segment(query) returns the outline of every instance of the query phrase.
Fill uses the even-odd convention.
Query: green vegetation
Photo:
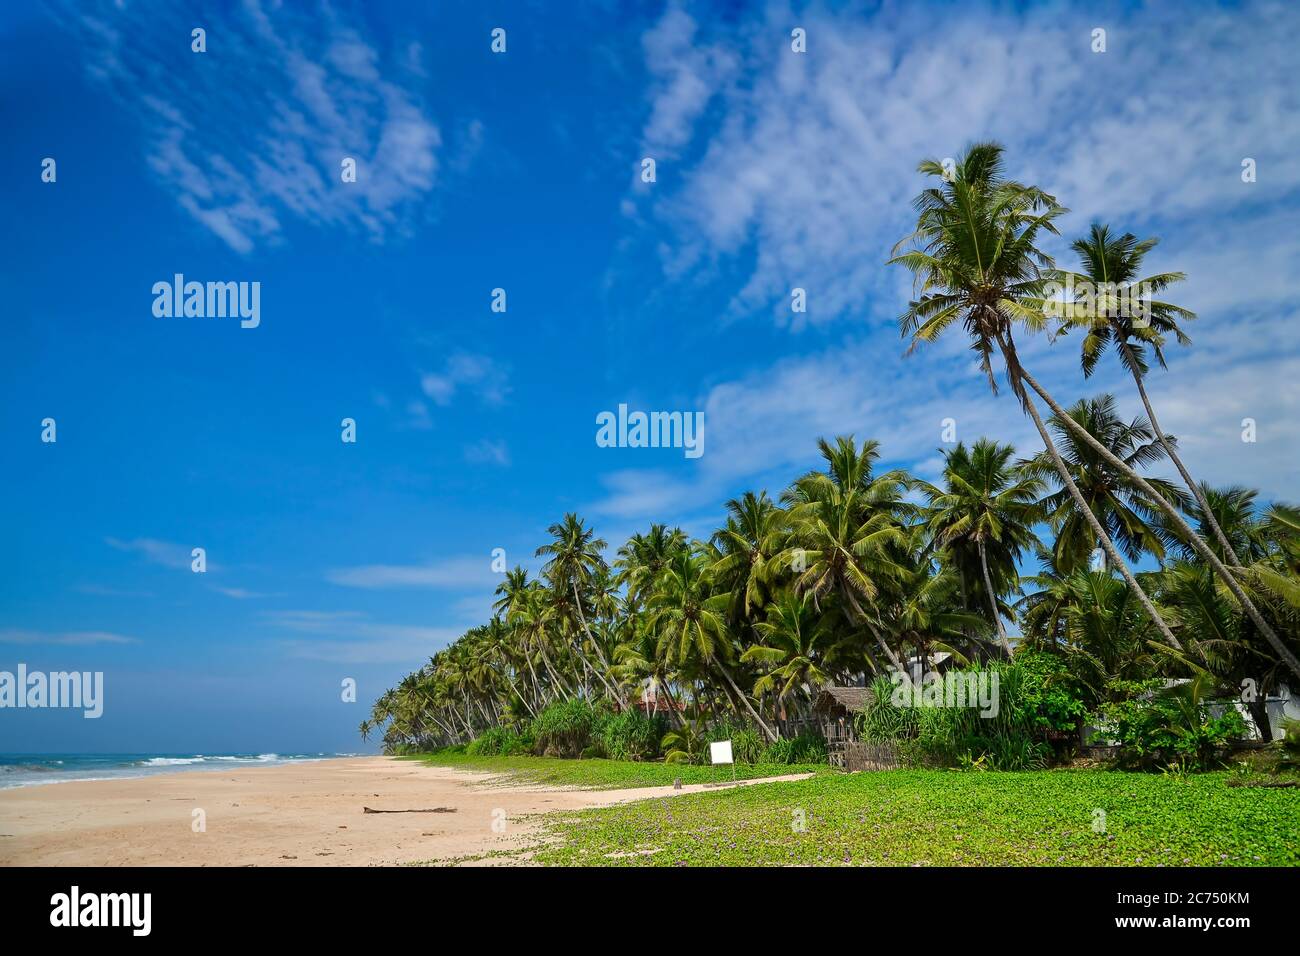
[[[909,763],[1019,770],[1064,763],[1077,751],[1085,724],[1097,726],[1118,743],[1121,766],[1179,773],[1217,767],[1246,726],[1230,708],[1239,700],[1267,739],[1266,697],[1300,680],[1300,508],[1260,501],[1251,489],[1198,484],[1160,424],[1144,383],[1164,362],[1169,338],[1186,347],[1193,313],[1166,300],[1182,273],[1143,274],[1154,241],[1095,224],[1071,246],[1077,268],[1060,267],[1042,250],[1068,211],[1043,190],[1008,178],[1001,146],[980,142],[952,165],[923,161],[914,228],[888,261],[913,273],[916,289],[898,324],[912,351],[952,334],[976,354],[993,390],[1005,385],[1007,415],[1028,414],[1042,447],[1020,451],[993,437],[946,438],[936,481],[882,466],[881,444],[848,436],[816,439],[822,463],[775,492],[749,491],[725,503],[726,519],[702,541],[659,523],[612,549],[574,513],[553,524],[535,555],[545,561],[535,578],[521,566],[504,574],[491,621],[473,628],[377,699],[360,732],[380,734],[389,753],[469,743],[472,753],[661,759],[685,766],[703,761],[709,740],[732,738],[738,759],[758,763],[819,759],[812,705],[826,684],[875,685],[879,693],[861,728],[868,739],[893,741]],[[1020,346],[1045,334],[1052,349],[1076,349],[1083,374],[1090,377],[1108,352],[1119,362],[1145,414],[1125,419],[1116,396],[1102,393],[1063,404],[1027,368]],[[995,717],[977,717],[969,708],[897,707],[879,695],[905,667],[929,673],[943,667],[999,676],[1004,700]]]
[[[841,865],[1280,866],[1300,866],[1300,790],[1232,787],[1225,772],[1183,777],[1083,770],[992,773],[910,770],[843,775],[826,773],[805,781],[754,785],[724,791],[670,797],[546,818],[547,836],[560,838],[535,847],[533,860],[547,865],[622,866],[729,865]]]
[[[728,766],[688,765],[597,759],[572,759],[519,756],[496,757],[476,756],[466,752],[467,748],[453,747],[426,754],[407,757],[434,765],[502,774],[505,783],[572,787],[596,789],[611,789],[671,786],[678,778],[685,784],[730,783],[733,778],[733,768]],[[737,764],[734,768],[734,778],[740,780],[805,773],[830,773],[825,762],[814,765]]]

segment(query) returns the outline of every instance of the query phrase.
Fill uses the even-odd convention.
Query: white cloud
[[[84,646],[102,644],[115,644],[138,643],[138,639],[109,632],[99,631],[74,631],[56,632],[15,629],[0,629],[0,643],[8,644],[50,646]]]
[[[891,247],[908,229],[920,158],[955,156],[973,139],[1003,140],[1013,173],[1055,191],[1075,212],[1064,228],[1081,234],[1093,216],[1107,216],[1124,228],[1198,217],[1217,225],[1227,214],[1253,219],[1270,216],[1271,204],[1300,187],[1300,168],[1289,159],[1300,151],[1300,101],[1293,95],[1292,36],[1300,24],[1300,8],[1259,2],[1232,10],[1140,10],[1111,15],[1108,53],[1094,55],[1089,46],[1094,17],[1055,9],[1028,13],[956,11],[920,26],[912,10],[890,7],[869,17],[811,9],[796,19],[808,30],[808,54],[789,51],[789,8],[773,3],[764,18],[717,38],[672,5],[646,39],[646,66],[654,78],[643,133],[644,140],[671,144],[683,154],[680,163],[651,190],[634,189],[636,222],[657,227],[645,240],[660,253],[666,276],[679,279],[727,262],[741,274],[730,303],[731,319],[763,311],[793,328],[851,317],[896,315],[901,276],[883,265]],[[749,70],[724,78],[701,67],[701,59],[722,48],[733,49]],[[1260,182],[1241,184],[1239,161],[1247,155],[1260,161]],[[808,291],[807,316],[791,316],[788,291],[797,286]],[[706,98],[718,122],[697,122]],[[1255,244],[1275,233],[1257,227]]]
[[[642,139],[664,144],[679,159],[651,190],[632,188],[623,206],[634,234],[610,277],[641,276],[646,249],[658,255],[668,283],[714,284],[728,304],[725,321],[767,316],[794,331],[835,321],[856,320],[855,338],[818,353],[781,360],[714,385],[700,398],[708,437],[705,456],[692,469],[621,469],[602,476],[607,493],[592,509],[620,519],[682,521],[746,487],[778,489],[816,460],[815,437],[847,434],[882,440],[885,461],[934,475],[941,419],[956,418],[959,438],[995,437],[1030,455],[1040,439],[1008,393],[993,398],[959,334],[904,359],[894,323],[911,293],[909,276],[884,262],[915,220],[910,202],[923,183],[914,166],[921,158],[954,156],[976,139],[1006,143],[1011,174],[1053,190],[1072,210],[1050,250],[1071,260],[1066,243],[1095,217],[1165,241],[1148,259],[1149,270],[1189,272],[1174,300],[1202,314],[1189,328],[1195,347],[1170,349],[1171,372],[1154,371],[1149,386],[1165,427],[1180,438],[1188,464],[1200,478],[1253,485],[1269,496],[1296,497],[1300,400],[1291,283],[1300,246],[1292,222],[1300,171],[1288,158],[1300,152],[1300,99],[1295,98],[1290,37],[1300,25],[1300,8],[1262,2],[1228,10],[1141,9],[1109,15],[1108,53],[1089,50],[1094,17],[1065,11],[956,10],[922,24],[909,9],[887,7],[867,16],[774,4],[749,24],[694,22],[673,4],[644,41],[651,82]],[[1112,390],[1129,416],[1142,412],[1131,382],[1109,358],[1090,382],[1078,370],[1077,340],[1022,342],[1024,358],[1062,402]],[[745,70],[706,70],[701,64],[721,49],[732,51]],[[1269,174],[1253,185],[1240,182],[1240,159],[1252,155]],[[1250,415],[1262,422],[1258,444],[1242,446],[1239,420]],[[795,21],[808,30],[808,54],[791,53],[788,29]],[[795,286],[808,290],[808,315],[791,316],[789,294]]]
[[[238,253],[249,253],[260,244],[280,239],[289,220],[356,227],[376,242],[403,231],[437,181],[442,133],[425,111],[417,92],[418,74],[408,69],[406,53],[398,51],[391,67],[372,41],[328,6],[312,11],[276,6],[273,21],[257,0],[204,14],[208,53],[191,53],[188,33],[176,35],[174,17],[157,15],[146,8],[101,2],[92,13],[74,5],[61,18],[79,36],[92,77],[106,84],[119,104],[138,118],[148,144],[148,164],[188,213]],[[357,181],[342,183],[339,167],[345,156],[357,160]]]
[[[104,540],[109,546],[117,550],[140,555],[152,563],[175,569],[190,570],[192,561],[191,548],[182,545],[150,538],[137,538],[126,540],[109,537]],[[212,562],[207,562],[208,571],[213,570]]]
[[[238,600],[244,600],[262,598],[269,596],[265,594],[238,587],[233,587],[213,586],[213,590],[227,597]]]
[[[416,664],[459,637],[461,632],[455,629],[405,625],[373,621],[360,612],[344,611],[325,612],[305,610],[267,612],[264,617],[272,626],[312,635],[309,639],[292,638],[279,641],[279,646],[291,657],[336,663],[401,663]]]
[[[510,391],[507,367],[488,356],[463,352],[457,352],[448,358],[443,369],[436,373],[426,373],[421,376],[421,387],[425,395],[439,406],[448,406],[459,391],[466,390],[472,391],[484,405],[502,405]]]
[[[414,565],[394,565],[376,564],[329,570],[325,576],[328,581],[341,586],[368,589],[401,588],[444,589],[466,589],[481,586],[495,587],[498,577],[491,572],[491,555],[467,556]]]
[[[508,447],[503,440],[482,439],[478,442],[466,447],[464,451],[466,460],[475,464],[491,464],[502,467],[508,467],[511,463]]]

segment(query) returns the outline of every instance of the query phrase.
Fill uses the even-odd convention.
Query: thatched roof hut
[[[823,689],[816,699],[813,709],[815,713],[837,716],[843,716],[861,711],[872,698],[872,691],[866,687],[829,687]]]
[[[865,687],[827,687],[820,692],[814,702],[813,711],[829,744],[838,740],[855,740],[854,718],[873,698],[871,690]]]

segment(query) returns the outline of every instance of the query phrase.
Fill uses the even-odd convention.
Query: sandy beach
[[[384,757],[361,757],[224,771],[186,771],[131,779],[59,783],[0,791],[0,865],[151,866],[365,866],[453,860],[521,846],[537,826],[520,817],[541,812],[592,807],[639,799],[668,798],[704,787],[587,791],[507,784],[496,776]],[[194,809],[204,810],[206,832],[193,831]],[[366,806],[376,811],[446,809],[452,812],[365,812]]]

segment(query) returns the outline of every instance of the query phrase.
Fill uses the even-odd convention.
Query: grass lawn
[[[594,789],[617,789],[673,785],[674,779],[681,779],[684,785],[732,781],[732,767],[589,759],[579,760],[524,756],[500,757],[472,757],[456,751],[442,751],[411,757],[434,765],[505,774],[507,783],[533,783],[551,786],[570,786]],[[805,773],[830,773],[826,765],[739,765],[734,767],[737,780]]]
[[[1300,790],[1230,786],[1227,772],[1178,777],[1093,770],[1066,770],[1014,773],[919,770],[842,774],[818,768],[738,766],[738,776],[766,776],[816,768],[813,779],[683,795],[542,818],[547,839],[534,848],[533,861],[547,865],[660,866],[687,865],[1246,865],[1300,865]],[[685,783],[729,779],[729,769],[595,760],[576,761],[523,757],[478,759],[450,753],[421,758],[437,764],[509,772],[514,778],[556,785],[624,787],[666,784],[679,775]]]

